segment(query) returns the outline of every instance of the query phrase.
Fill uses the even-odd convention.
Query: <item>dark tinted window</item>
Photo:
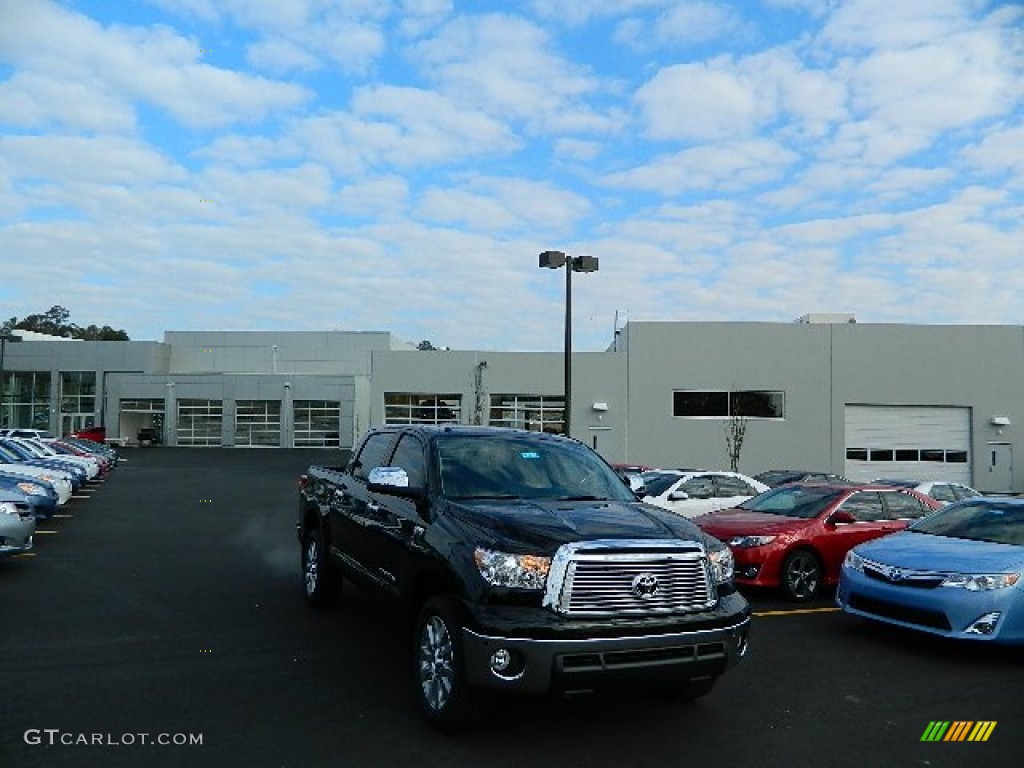
[[[729,396],[727,392],[708,392],[678,391],[673,393],[673,415],[690,417],[699,416],[711,416],[724,417],[728,416]]]
[[[956,497],[951,486],[947,484],[940,483],[932,485],[929,495],[936,500],[949,503],[956,500]]]
[[[669,487],[679,480],[680,475],[660,473],[645,473],[642,475],[645,485],[646,495],[653,496],[659,496],[669,489]]]
[[[884,492],[882,496],[885,502],[889,519],[916,519],[928,513],[932,510],[918,499],[908,493],[894,492]]]
[[[723,476],[721,475],[716,478],[717,490],[718,497],[751,496],[758,494],[756,490],[742,479],[729,476]]]
[[[714,479],[710,476],[698,476],[688,480],[680,485],[676,490],[686,492],[690,498],[699,499],[707,499],[715,496]]]
[[[410,435],[404,435],[400,440],[389,463],[392,466],[399,467],[405,470],[408,476],[410,486],[416,488],[426,487],[426,472],[423,446],[418,439]]]
[[[870,522],[882,520],[886,515],[878,492],[869,491],[855,493],[842,503],[839,509],[853,516],[857,522]]]
[[[368,437],[353,466],[353,476],[365,480],[372,469],[379,466],[384,466],[387,453],[394,435],[390,433],[378,433]]]
[[[952,484],[951,487],[958,500],[963,499],[975,498],[981,495],[977,490],[958,484]]]

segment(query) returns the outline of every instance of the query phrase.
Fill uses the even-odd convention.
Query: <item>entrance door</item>
[[[1007,443],[991,443],[987,445],[988,451],[987,463],[988,469],[984,490],[988,492],[1010,492],[1012,488],[1012,445]]]

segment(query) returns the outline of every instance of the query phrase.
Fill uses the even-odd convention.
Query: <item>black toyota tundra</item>
[[[370,430],[344,467],[313,466],[301,477],[298,525],[305,598],[314,606],[328,606],[338,599],[342,579],[394,598],[409,612],[413,685],[424,716],[438,729],[455,730],[479,718],[492,691],[532,693],[588,691],[614,684],[642,685],[684,700],[704,695],[747,651],[749,606],[732,584],[733,560],[728,548],[674,513],[644,504],[600,456],[576,440],[538,432],[467,426],[397,426]]]

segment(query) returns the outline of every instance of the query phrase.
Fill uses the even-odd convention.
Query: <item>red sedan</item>
[[[735,580],[738,585],[779,588],[792,600],[805,601],[815,596],[823,585],[834,586],[838,583],[839,570],[847,551],[858,544],[906,528],[911,521],[942,507],[941,503],[913,490],[880,485],[826,484],[797,484],[778,487],[752,498],[737,507],[718,511],[692,519],[703,531],[728,544],[735,557]]]

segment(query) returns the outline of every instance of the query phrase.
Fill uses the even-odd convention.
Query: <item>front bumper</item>
[[[836,604],[846,613],[868,619],[954,639],[1019,644],[1024,642],[1024,592],[1019,585],[996,590],[973,592],[958,588],[940,587],[929,589],[888,584],[844,567],[836,594]],[[977,632],[976,625],[980,618],[998,614],[998,619],[988,633]]]
[[[7,556],[30,551],[33,547],[33,537],[35,530],[35,520],[31,517],[18,520],[0,521],[0,556]]]
[[[750,618],[744,610],[714,628],[681,630],[665,633],[587,638],[539,638],[520,636],[503,636],[464,627],[462,637],[466,676],[471,685],[540,695],[549,691],[571,692],[624,684],[665,684],[701,678],[717,677],[736,664],[746,653]],[[492,656],[503,650],[512,661],[505,671],[497,671],[492,664]]]

